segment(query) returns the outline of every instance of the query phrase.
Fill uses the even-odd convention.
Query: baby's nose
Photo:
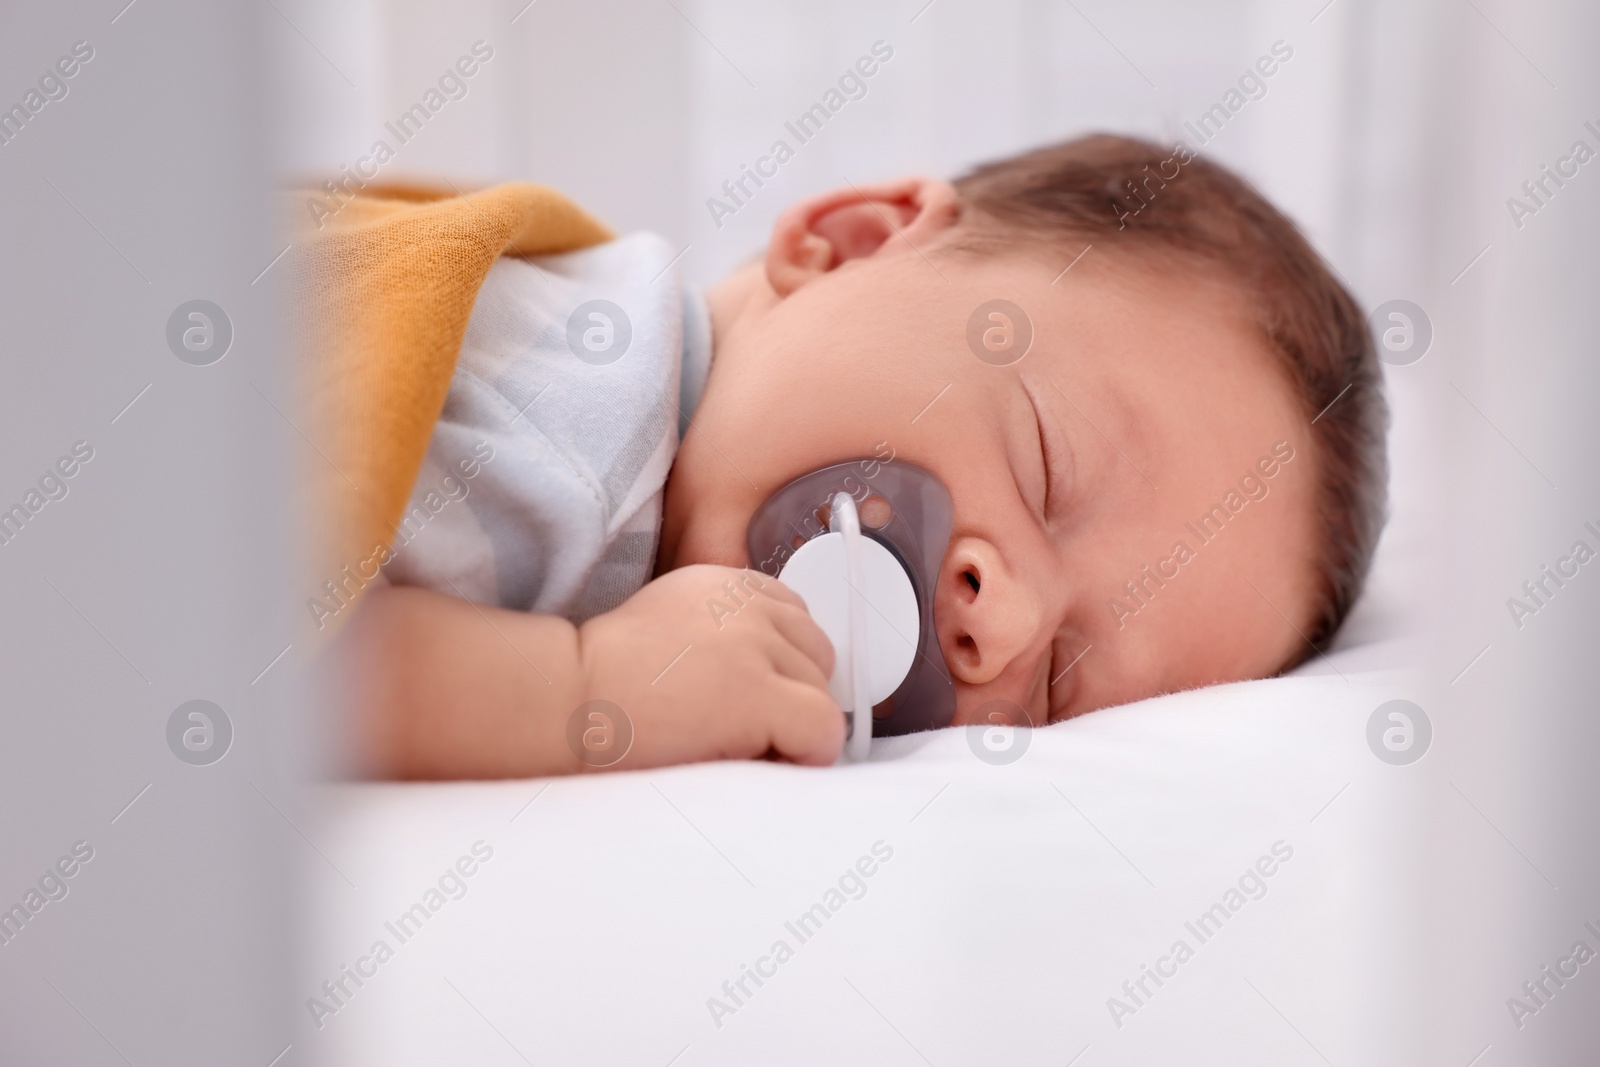
[[[942,566],[935,598],[935,623],[944,657],[955,679],[973,686],[990,682],[1036,643],[1043,616],[1043,600],[1037,585],[1010,571],[995,546],[982,538],[964,537],[952,542]]]

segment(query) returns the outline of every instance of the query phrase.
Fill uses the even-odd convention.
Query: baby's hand
[[[777,581],[753,571],[710,565],[694,565],[667,573],[646,585],[617,609],[589,620],[578,629],[585,700],[603,699],[620,707],[632,723],[634,742],[618,768],[639,768],[727,758],[755,758],[773,754],[798,763],[824,765],[836,759],[845,738],[845,719],[826,689],[834,663],[832,644],[808,614],[800,597]]]

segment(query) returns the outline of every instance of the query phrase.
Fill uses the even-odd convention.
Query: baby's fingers
[[[829,685],[829,677],[812,657],[798,648],[786,637],[780,634],[769,637],[768,655],[773,666],[780,675],[826,692]]]
[[[831,677],[835,663],[835,651],[828,637],[806,611],[803,606],[793,606],[783,603],[765,605],[769,617],[779,636],[809,659],[821,673],[825,684],[827,678]]]
[[[766,710],[772,746],[785,760],[805,765],[824,766],[835,762],[846,738],[844,715],[825,690],[788,678],[778,678],[771,704]]]
[[[746,572],[749,577],[742,580],[746,588],[762,594],[777,601],[804,609],[804,600],[780,580],[752,570]]]

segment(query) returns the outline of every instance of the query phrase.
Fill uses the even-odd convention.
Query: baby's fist
[[[646,585],[615,610],[589,620],[578,629],[585,700],[605,699],[621,708],[633,725],[633,746],[616,766],[639,768],[725,758],[757,758],[773,754],[798,763],[824,765],[834,761],[844,741],[845,719],[826,688],[835,661],[831,643],[807,612],[800,597],[777,581],[753,571],[710,565],[695,565],[672,571]]]

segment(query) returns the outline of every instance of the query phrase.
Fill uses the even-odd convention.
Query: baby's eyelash
[[[1045,481],[1044,509],[1047,516],[1052,512],[1058,491],[1056,483],[1058,462],[1053,459],[1051,445],[1041,426],[1041,446],[1044,459]]]
[[[1044,476],[1044,491],[1041,509],[1044,515],[1049,515],[1055,494],[1055,477],[1051,454],[1051,447],[1044,429],[1042,412],[1033,390],[1024,383],[1024,391],[1028,399],[1035,418],[1037,436],[1040,442],[1041,457]]]
[[[1047,423],[1045,409],[1032,387],[1024,380],[1023,386],[1035,416],[1037,434],[1040,444],[1045,486],[1042,510],[1047,521],[1056,517],[1072,490],[1074,457],[1069,443],[1052,432],[1051,424]]]

